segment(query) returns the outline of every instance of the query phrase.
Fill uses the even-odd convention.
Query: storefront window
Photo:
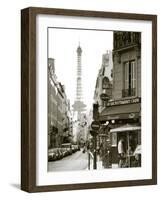
[[[112,144],[111,142],[112,147],[116,147],[117,145],[117,133],[112,133]]]

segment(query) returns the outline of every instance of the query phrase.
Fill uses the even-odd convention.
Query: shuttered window
[[[131,64],[131,88],[136,88],[136,66],[135,61],[132,61]]]
[[[135,96],[136,92],[136,80],[137,82],[136,77],[136,62],[134,61],[127,61],[129,62],[125,62],[124,65],[124,82],[123,97],[131,96]]]

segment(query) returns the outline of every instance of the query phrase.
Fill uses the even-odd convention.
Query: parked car
[[[79,151],[80,151],[80,147],[81,146],[77,145],[76,146],[78,150]]]
[[[53,161],[53,154],[54,154],[52,149],[49,149],[48,152],[48,161]]]
[[[71,143],[63,143],[61,146],[61,148],[65,148],[67,150],[67,154],[70,155],[72,154],[72,147]]]
[[[59,160],[63,158],[63,153],[61,149],[62,148],[57,148],[58,156],[57,160],[58,159]]]
[[[79,146],[77,144],[73,144],[72,147],[72,151],[75,152],[80,150]]]
[[[66,157],[68,154],[68,152],[66,148],[61,148],[63,155],[63,157]]]
[[[48,152],[48,161],[54,161],[58,159],[59,157],[59,155],[58,148],[51,148],[53,149],[49,149]]]
[[[72,151],[74,154],[77,150],[75,146],[76,145],[72,145]]]

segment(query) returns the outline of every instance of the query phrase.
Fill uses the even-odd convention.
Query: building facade
[[[70,103],[68,99],[67,98],[65,91],[65,87],[58,81],[56,76],[55,69],[54,59],[50,58],[48,60],[48,148],[60,147],[62,143],[67,142],[72,140],[72,118],[70,108]]]
[[[130,32],[114,32],[114,39],[113,60],[114,63],[113,68],[113,96],[112,94],[113,99],[119,99],[129,97],[141,97],[141,37],[140,33]]]
[[[113,75],[113,68],[112,51],[107,51],[106,53],[102,55],[102,62],[101,67],[99,70],[98,75],[96,80],[96,84],[94,94],[93,120],[98,120],[97,114],[95,114],[95,110],[98,110],[98,113],[100,113],[106,108],[107,104],[107,100],[112,99],[112,95]],[[99,133],[97,136],[97,151],[99,148],[99,155],[102,160],[104,166],[105,168],[107,164],[106,159],[107,161],[107,154],[109,146],[109,133],[106,125],[103,124],[100,126]],[[99,108],[98,109],[96,108],[95,107],[95,106]]]
[[[121,159],[125,161],[124,167],[132,167],[134,163],[132,159],[136,148],[141,145],[141,33],[135,32],[124,32],[119,31],[112,33],[114,34],[113,49],[113,77],[112,98],[107,101],[106,107],[100,114],[100,123],[108,123],[107,127],[109,131],[110,135],[110,143],[111,147],[110,151],[111,161],[111,167],[123,167],[119,164],[122,162]],[[139,162],[138,167],[141,163],[141,152],[139,158]],[[122,152],[123,154],[120,153],[120,143],[122,147]],[[123,156],[124,154],[124,158],[120,158],[122,154]]]
[[[112,77],[112,70],[113,66],[112,55],[112,51],[107,51],[102,57],[102,64],[100,69],[99,70],[98,75],[96,80],[96,84],[94,94],[94,103],[99,105],[98,108],[99,112],[101,112],[106,106],[106,101],[103,100],[101,96],[106,97],[110,99],[112,98],[112,86],[113,82]]]

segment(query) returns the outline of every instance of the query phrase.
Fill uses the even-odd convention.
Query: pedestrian
[[[121,138],[118,143],[118,149],[119,163],[119,167],[122,168],[124,164],[125,154],[124,141],[124,140],[125,139]]]
[[[84,145],[83,150],[82,152],[85,153],[86,151],[86,147]]]

